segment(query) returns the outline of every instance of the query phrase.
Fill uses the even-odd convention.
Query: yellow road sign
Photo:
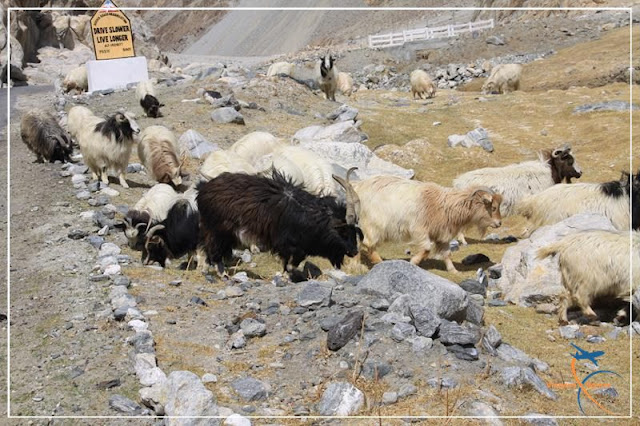
[[[135,56],[131,26],[130,21],[124,13],[117,9],[117,6],[110,0],[106,0],[99,9],[93,16],[91,20],[91,27],[96,60],[125,58]]]

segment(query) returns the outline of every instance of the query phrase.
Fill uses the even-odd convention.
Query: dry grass
[[[576,106],[608,100],[629,100],[629,86],[623,83],[604,84],[603,78],[629,57],[624,29],[609,32],[600,40],[561,50],[555,55],[527,66],[528,75],[539,75],[539,80],[528,79],[523,91],[497,96],[486,96],[482,102],[479,92],[442,90],[430,101],[412,101],[408,92],[364,91],[348,103],[359,109],[364,131],[370,136],[369,144],[382,157],[416,171],[416,178],[449,186],[454,177],[468,170],[535,159],[538,151],[570,141],[584,173],[582,182],[600,182],[617,178],[620,170],[629,169],[629,114],[623,112],[571,113]],[[356,379],[354,384],[365,392],[369,404],[362,414],[374,416],[433,415],[464,415],[464,410],[456,402],[477,398],[477,388],[501,396],[500,414],[505,415],[544,412],[565,415],[577,415],[575,390],[560,390],[558,401],[551,401],[530,390],[514,390],[507,393],[496,377],[482,373],[452,391],[437,390],[417,380],[418,394],[381,408],[377,403],[388,388],[387,383]],[[172,125],[178,135],[191,127],[225,147],[249,131],[264,130],[280,136],[291,136],[296,130],[315,123],[309,119],[313,112],[326,113],[336,106],[278,79],[273,93],[259,85],[237,94],[238,99],[249,99],[267,107],[269,114],[247,111],[247,127],[224,125],[213,128],[208,120],[208,106],[183,103],[166,112],[167,117],[192,117]],[[556,381],[568,378],[571,347],[563,340],[549,341],[547,330],[557,330],[557,318],[536,314],[532,309],[509,307],[485,309],[485,323],[497,325],[505,341],[550,364],[550,372],[543,379]],[[203,288],[214,293],[224,287],[221,282],[209,283],[196,271],[179,271],[171,267],[162,272],[140,267],[128,267],[125,273],[141,286],[132,288],[134,295],[156,292],[172,302],[163,308],[154,306],[160,313],[150,321],[164,322],[169,316],[208,324],[201,318],[228,310],[227,302],[206,300],[210,307],[184,309],[185,298]],[[188,369],[199,374],[204,373],[219,353],[204,342],[191,341],[191,336],[172,335],[171,329],[163,328],[163,334],[156,333],[158,359],[164,370]],[[490,263],[465,267],[458,262],[467,255],[482,252],[498,263],[509,244],[486,244],[471,232],[468,245],[453,254],[454,265],[464,274],[459,278],[447,273],[441,260],[430,260],[420,265],[430,271],[455,281],[474,276],[478,267],[486,268]],[[629,406],[629,341],[621,337],[597,345],[606,352],[602,366],[619,373],[624,379],[615,386],[620,395],[613,409],[623,411]],[[480,149],[447,148],[446,143],[448,135],[465,133],[477,127],[487,128],[496,151],[488,153]],[[268,254],[263,253],[252,257],[257,266],[239,265],[235,272],[246,271],[250,277],[269,280],[282,269],[280,261]],[[279,360],[278,351],[287,350],[270,334],[261,339],[259,347],[248,346],[244,351],[264,366]],[[525,224],[521,217],[508,217],[497,231],[500,236],[512,235],[519,236]],[[246,362],[226,359],[222,364],[229,378],[245,374],[253,367]],[[379,249],[384,258],[410,259],[404,244],[387,244]],[[271,381],[276,373],[272,367],[250,372],[255,377]],[[180,278],[184,282],[180,288],[161,287],[150,291],[146,286],[167,282]],[[304,394],[306,404],[318,402],[328,379],[311,394]],[[222,403],[236,401],[217,385],[210,385]],[[477,421],[427,420],[419,424],[473,424]],[[306,116],[291,115],[276,105],[281,102],[304,112]],[[364,273],[367,268],[347,263],[344,270],[350,273]],[[318,258],[309,258],[323,269],[330,269],[329,261]],[[199,161],[189,159],[186,169],[192,173],[197,171]],[[368,424],[400,424],[400,421],[371,419]],[[640,355],[637,343],[632,354],[638,372]],[[324,364],[333,355],[321,352],[316,361]],[[568,420],[562,424],[587,425],[587,420]],[[604,327],[583,330],[593,334],[605,333]],[[425,369],[447,372],[445,367],[425,365]],[[517,420],[506,420],[503,424],[524,424]],[[640,395],[640,385],[635,382],[634,392]],[[581,341],[582,348],[596,347]],[[181,97],[188,98],[192,95],[188,90]],[[282,305],[292,306],[291,301],[282,301]],[[594,57],[601,66],[593,67]],[[139,257],[126,249],[124,253]],[[296,421],[282,420],[285,425]]]

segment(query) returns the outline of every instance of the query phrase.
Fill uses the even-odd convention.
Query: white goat
[[[527,196],[541,192],[545,189],[563,181],[570,182],[571,178],[580,178],[582,172],[576,161],[569,145],[565,144],[564,146],[551,150],[541,151],[538,161],[530,161],[499,167],[476,169],[458,176],[453,182],[453,186],[458,189],[476,186],[485,186],[502,195],[501,212],[503,217],[514,214],[516,203]],[[457,237],[462,243],[467,244],[462,234]],[[482,237],[487,229],[478,229]]]
[[[598,230],[592,230],[571,234],[552,244],[537,251],[537,258],[543,259],[550,255],[558,255],[558,259],[562,278],[562,284],[566,290],[562,298],[559,313],[559,323],[568,324],[567,311],[571,305],[577,305],[585,316],[592,320],[597,320],[597,315],[590,306],[596,298],[605,297],[612,301],[620,298],[627,303],[631,300],[632,292],[640,288],[640,232],[632,232],[632,244],[630,247],[630,232],[617,232]],[[620,322],[626,314],[622,308],[615,319]],[[629,282],[632,271],[634,279],[633,285]]]
[[[436,86],[429,76],[425,71],[419,69],[413,71],[410,75],[411,92],[414,99],[416,98],[416,94],[420,99],[427,98],[431,98],[435,96],[436,90]]]
[[[354,81],[350,74],[343,72],[339,72],[337,79],[337,89],[344,95],[350,97],[353,92]]]
[[[290,76],[292,73],[295,65],[291,63],[285,62],[278,62],[273,64],[269,67],[266,75],[269,77],[281,75],[285,75]]]
[[[118,112],[104,119],[88,113],[86,108],[77,105],[68,112],[68,128],[73,130],[82,153],[85,162],[92,172],[94,180],[99,178],[108,185],[107,169],[114,169],[118,174],[120,185],[125,188],[129,188],[125,178],[126,169],[134,141],[134,134],[139,134],[140,130],[131,113]]]
[[[516,205],[516,212],[529,219],[532,231],[541,226],[553,224],[579,213],[595,213],[600,214],[610,219],[614,227],[619,230],[629,230],[631,225],[629,210],[631,191],[635,193],[638,189],[630,185],[630,177],[628,173],[624,173],[620,181],[614,181],[600,184],[594,183],[561,184],[550,187],[543,191],[525,198]]]
[[[259,159],[266,155],[271,153],[278,147],[284,145],[282,141],[271,134],[266,132],[253,132],[244,136],[234,143],[227,151],[231,154],[235,154],[253,165]]]
[[[307,149],[296,146],[285,146],[278,147],[273,153],[271,159],[274,168],[290,178],[295,182],[303,185],[305,190],[316,195],[337,195],[339,191],[338,186],[332,176],[334,172],[332,165],[317,154]]]
[[[318,87],[325,93],[326,99],[335,101],[335,94],[337,87],[337,83],[338,71],[336,67],[334,67],[334,59],[330,55],[328,60],[324,57],[322,57],[319,66]]]
[[[206,158],[200,169],[200,173],[205,179],[210,180],[225,172],[234,173],[256,174],[257,171],[252,164],[236,154],[221,150],[209,152]]]
[[[63,81],[62,86],[64,92],[67,93],[73,90],[79,93],[86,92],[88,89],[88,83],[87,70],[85,65],[82,65],[71,70],[66,76]]]
[[[493,93],[503,94],[512,91],[519,90],[522,71],[522,65],[516,64],[499,64],[494,67],[491,72],[490,75],[482,88],[482,92],[486,94]]]

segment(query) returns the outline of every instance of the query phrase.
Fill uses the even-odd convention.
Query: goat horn
[[[493,195],[496,193],[492,189],[486,186],[479,186],[481,187],[477,187],[471,195],[474,196],[479,192],[482,191],[488,192],[489,194]]]
[[[341,185],[345,189],[346,209],[346,224],[353,225],[357,224],[359,215],[360,205],[359,197],[349,181],[351,173],[357,169],[357,167],[352,167],[347,171],[346,180],[342,179],[340,176],[332,175],[333,179]]]
[[[160,230],[165,229],[165,226],[160,224],[152,227],[146,234],[147,239],[150,239],[153,235],[155,232]]]

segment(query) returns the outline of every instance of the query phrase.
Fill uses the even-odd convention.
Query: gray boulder
[[[556,400],[558,398],[556,394],[548,388],[544,381],[530,368],[514,367],[508,367],[502,370],[502,379],[504,384],[508,387],[514,387],[519,389],[528,388],[532,388],[549,399]]]
[[[348,121],[352,121],[356,119],[358,113],[358,109],[349,106],[345,104],[343,104],[335,110],[327,115],[327,119],[330,120],[340,122]]]
[[[245,124],[244,117],[237,111],[232,107],[223,107],[216,110],[211,113],[211,118],[214,122],[223,124],[228,123],[232,123],[244,125]]]
[[[390,260],[378,264],[358,283],[358,292],[392,300],[401,295],[408,295],[407,303],[415,326],[419,334],[425,337],[433,337],[442,319],[453,321],[460,321],[464,320],[468,303],[467,293],[455,283],[424,270],[408,262],[399,260]],[[402,306],[398,306],[399,310],[403,310]]]
[[[240,396],[244,401],[251,402],[266,399],[269,393],[269,386],[263,382],[249,377],[245,377],[234,380],[231,384],[231,386],[238,396]]]
[[[298,144],[334,142],[357,143],[365,141],[368,139],[367,135],[360,131],[353,120],[342,121],[328,126],[315,125],[303,128],[297,131],[293,137],[293,142]]]
[[[507,249],[502,259],[503,270],[502,275],[497,282],[498,287],[503,291],[504,300],[526,307],[542,303],[551,303],[556,302],[557,297],[563,289],[556,257],[550,257],[540,260],[536,259],[537,250],[559,240],[565,236],[577,232],[590,229],[615,230],[610,221],[606,217],[595,214],[586,213],[572,216],[556,224],[539,228],[527,239],[520,240],[517,245]]]
[[[198,419],[196,418],[189,419],[183,418],[171,418],[178,416],[218,416],[218,409],[215,398],[212,392],[206,389],[197,375],[188,371],[174,371],[167,377],[166,388],[167,402],[164,404],[165,412],[168,417],[168,425],[182,426],[209,425],[216,425],[220,424],[219,419],[203,418]]]
[[[466,148],[477,146],[483,147],[484,151],[493,152],[494,148],[492,143],[486,130],[482,128],[477,128],[464,135],[459,135],[455,134],[448,137],[447,145],[450,147],[454,147],[459,145]]]
[[[302,307],[309,307],[328,306],[331,301],[332,288],[330,284],[322,283],[318,281],[308,281],[296,297],[297,304]]]
[[[192,158],[203,159],[209,152],[221,149],[217,145],[210,142],[202,135],[194,130],[190,129],[183,133],[179,140],[179,144],[183,151],[189,152],[189,154]]]
[[[331,383],[324,392],[321,400],[318,406],[318,411],[320,415],[327,416],[348,416],[356,413],[364,405],[364,394],[358,389],[349,383],[343,382]]]
[[[366,145],[359,143],[352,143],[336,141],[328,141],[323,143],[303,142],[301,146],[315,153],[333,163],[337,163],[342,167],[346,169],[353,167],[358,167],[357,176],[361,179],[377,175],[385,174],[398,176],[406,178],[412,178],[415,172],[411,169],[405,169],[390,162],[383,160],[373,153]]]

